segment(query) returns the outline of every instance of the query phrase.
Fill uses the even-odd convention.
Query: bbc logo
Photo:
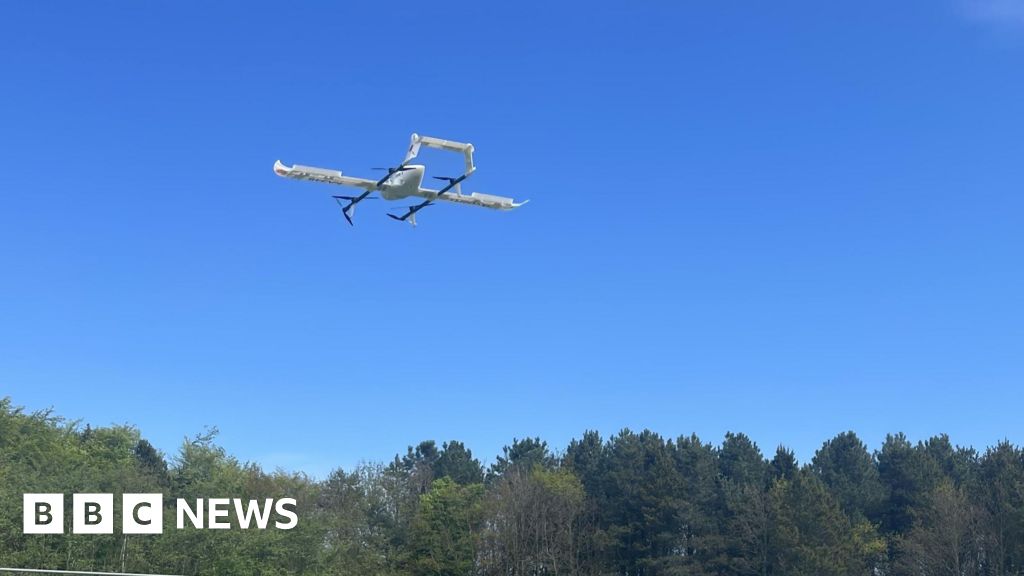
[[[72,494],[72,534],[112,534],[114,530],[114,494]],[[23,494],[23,533],[28,534],[63,534],[65,529],[64,516],[64,494]],[[129,494],[125,493],[122,498],[122,534],[158,534],[163,532],[163,494]]]

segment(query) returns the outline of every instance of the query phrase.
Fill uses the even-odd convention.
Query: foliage
[[[460,441],[418,443],[390,462],[334,471],[323,480],[281,471],[270,473],[233,457],[216,442],[216,428],[186,439],[171,457],[162,454],[131,426],[94,427],[64,420],[48,410],[28,413],[0,399],[0,521],[0,565],[24,567],[198,575],[236,574],[401,576],[710,575],[1018,576],[1024,573],[1024,451],[1005,440],[982,452],[954,445],[944,434],[914,444],[902,434],[890,435],[875,454],[851,431],[826,441],[808,464],[801,466],[791,451],[780,445],[769,461],[746,435],[729,432],[719,446],[690,435],[668,440],[652,432],[624,430],[606,440],[593,430],[570,442],[560,458],[539,437],[513,441],[487,470]],[[165,493],[163,535],[22,535],[21,494],[30,492],[112,492]],[[225,530],[175,529],[175,501],[226,496],[255,499],[295,497],[300,521],[294,530]]]

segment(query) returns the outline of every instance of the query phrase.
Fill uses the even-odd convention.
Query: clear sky
[[[540,435],[557,449],[590,428],[607,436],[627,427],[719,441],[727,430],[747,432],[768,454],[783,442],[806,462],[825,439],[851,428],[876,449],[887,432],[904,431],[914,440],[947,431],[956,443],[984,447],[1004,438],[1024,443],[1024,266],[1024,2],[1017,0],[932,0],[900,2],[354,2],[348,3],[18,2],[5,6],[0,32],[0,396],[99,425],[132,422],[165,453],[208,424],[221,428],[220,443],[239,457],[321,476],[333,467],[389,458],[421,439],[461,439],[487,462],[515,437]],[[273,160],[337,168],[357,177],[401,159],[412,132],[474,143],[478,170],[465,187],[533,202],[510,214],[450,205],[427,208],[415,230],[383,216],[393,204],[363,203],[350,229],[329,196],[343,189],[275,177]],[[433,150],[423,155],[430,175],[457,173],[458,160]]]

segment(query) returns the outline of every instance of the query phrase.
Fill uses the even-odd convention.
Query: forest
[[[977,575],[1024,575],[1024,450],[1004,439],[982,450],[954,445],[945,434],[915,442],[895,432],[873,451],[850,430],[824,441],[809,462],[801,463],[784,446],[766,454],[744,433],[729,433],[717,444],[693,435],[667,438],[653,432],[623,430],[607,439],[590,430],[558,450],[539,438],[513,439],[486,468],[461,441],[421,441],[388,462],[364,464],[317,480],[300,473],[272,472],[234,458],[218,445],[214,428],[185,439],[175,455],[161,454],[132,426],[95,427],[65,420],[49,411],[26,412],[5,398],[0,406],[0,566],[189,575],[286,575],[435,576],[620,575],[624,576]],[[89,534],[31,535],[22,534],[22,493],[164,493],[164,533],[159,535]],[[206,530],[174,528],[175,498],[296,498],[299,523],[293,530]]]

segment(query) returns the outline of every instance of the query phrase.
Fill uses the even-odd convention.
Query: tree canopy
[[[746,434],[729,432],[718,445],[693,435],[671,439],[649,431],[623,430],[607,439],[589,430],[558,454],[541,438],[514,439],[486,468],[460,440],[418,442],[388,463],[369,463],[350,470],[337,469],[320,481],[300,473],[270,472],[232,457],[217,441],[216,428],[186,438],[174,455],[164,455],[131,426],[95,427],[67,421],[48,411],[28,413],[0,399],[0,503],[0,565],[21,567],[205,575],[244,574],[275,575],[478,576],[622,575],[809,576],[813,575],[1006,576],[1024,574],[1024,450],[1004,440],[982,451],[955,445],[945,434],[916,442],[894,433],[873,453],[851,430],[826,440],[808,464],[800,465],[792,451],[781,445],[768,457]],[[161,535],[82,535],[22,535],[21,494],[31,492],[163,493],[165,530]],[[292,530],[207,530],[174,528],[174,500],[225,496],[256,499],[291,497],[297,500],[298,525]]]

